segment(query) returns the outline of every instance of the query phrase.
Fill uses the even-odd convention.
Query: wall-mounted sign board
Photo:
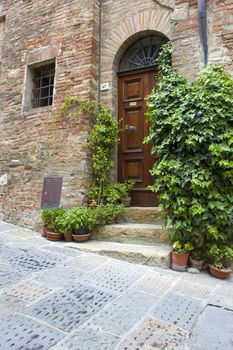
[[[60,206],[60,202],[62,186],[62,178],[44,178],[43,189],[42,194],[41,205],[41,209],[46,209],[59,208]]]

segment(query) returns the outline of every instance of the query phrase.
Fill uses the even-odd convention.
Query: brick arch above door
[[[172,9],[161,7],[163,6],[157,6],[156,8],[152,7],[146,9],[142,11],[136,12],[131,16],[128,16],[113,23],[109,29],[107,35],[103,37],[103,41],[101,55],[102,59],[101,60],[101,82],[109,82],[110,86],[109,90],[101,94],[101,101],[111,107],[116,112],[117,86],[117,73],[120,59],[127,48],[140,37],[150,33],[155,33],[162,34],[168,38],[171,38],[172,27],[171,23]]]

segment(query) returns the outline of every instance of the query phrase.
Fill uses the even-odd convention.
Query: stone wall
[[[2,14],[6,14],[5,20],[0,23],[0,33],[2,33],[1,25],[4,25],[4,33],[0,35],[2,42],[1,67],[1,91],[0,124],[0,176],[7,175],[7,183],[0,185],[0,209],[6,220],[23,225],[34,226],[38,219],[43,181],[45,176],[63,177],[63,183],[61,203],[64,207],[83,203],[86,191],[90,184],[91,176],[86,145],[86,141],[90,128],[90,123],[87,116],[68,119],[58,125],[54,124],[54,118],[58,113],[61,102],[66,95],[78,95],[84,98],[96,97],[97,92],[98,44],[99,7],[97,1],[91,0],[54,0],[20,1],[5,2],[8,8],[1,8]],[[50,59],[56,59],[55,90],[53,106],[32,109],[26,113],[22,113],[22,106],[26,69],[27,65]]]

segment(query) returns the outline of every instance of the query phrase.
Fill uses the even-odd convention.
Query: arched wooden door
[[[153,178],[150,172],[154,162],[154,158],[151,154],[151,145],[143,144],[144,137],[148,135],[149,129],[149,125],[145,115],[146,111],[146,96],[150,94],[155,84],[157,72],[153,69],[134,73],[119,75],[118,81],[119,117],[122,129],[118,151],[118,179],[121,183],[130,179],[135,180],[135,186],[132,192],[132,197],[131,206],[158,206],[158,198],[155,193],[148,190],[148,186],[153,183]]]

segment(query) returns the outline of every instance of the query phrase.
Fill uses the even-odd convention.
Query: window
[[[55,59],[50,60],[42,62],[27,66],[23,100],[23,113],[35,108],[50,106],[53,104],[54,87],[55,71]]]
[[[52,105],[53,101],[54,80],[55,70],[55,64],[49,64],[51,65],[43,66],[41,67],[33,70],[33,94],[32,107],[34,108],[48,106]]]
[[[149,36],[139,40],[131,46],[129,48],[125,53],[120,63],[120,67],[119,71],[122,72],[138,69],[147,68],[151,67],[156,66],[159,52],[161,46],[168,41],[165,37],[159,36]]]

